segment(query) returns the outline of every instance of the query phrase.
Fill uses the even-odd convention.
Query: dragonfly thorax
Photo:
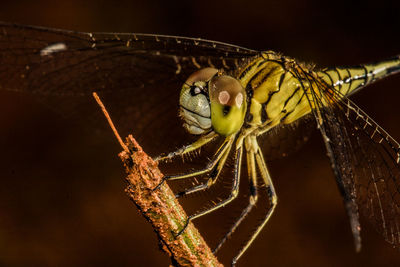
[[[182,87],[180,98],[180,115],[184,121],[184,126],[187,131],[192,134],[202,134],[209,131],[211,128],[218,134],[225,136],[238,132],[243,124],[246,111],[246,93],[240,82],[236,79],[230,76],[219,73],[217,69],[211,68],[205,68],[193,73],[187,80]]]

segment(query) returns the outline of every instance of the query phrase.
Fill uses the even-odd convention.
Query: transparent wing
[[[350,220],[357,250],[361,248],[360,228],[358,216],[358,210],[371,221],[378,232],[382,234],[386,241],[396,246],[400,246],[400,176],[399,155],[400,151],[399,144],[366,114],[349,99],[317,79],[313,80],[306,74],[309,83],[313,84],[313,90],[310,91],[309,100],[326,145],[339,188],[342,194]],[[330,102],[329,106],[323,105]]]
[[[311,115],[307,115],[291,124],[287,125],[282,124],[275,127],[261,136],[259,138],[259,144],[263,151],[266,160],[271,161],[285,157],[286,157],[296,152],[303,147],[304,144],[310,139],[311,135],[315,129],[315,124]]]
[[[94,90],[118,91],[140,87],[166,80],[184,78],[192,71],[203,66],[215,65],[216,67],[228,69],[236,67],[240,60],[256,55],[258,52],[236,46],[218,42],[189,38],[157,35],[139,34],[97,33],[85,33],[0,23],[0,37],[1,67],[0,71],[1,87],[5,89],[16,90],[28,90],[34,92],[60,94],[60,95],[75,94],[79,95],[90,93]]]
[[[184,135],[183,131],[178,133],[170,130],[181,127],[178,117],[178,102],[180,89],[183,83],[192,72],[201,67],[212,66],[223,68],[228,72],[238,68],[240,64],[259,52],[223,43],[197,39],[169,36],[141,34],[86,33],[0,23],[0,89],[28,92],[38,95],[48,104],[66,116],[70,116],[85,123],[103,121],[102,116],[92,99],[91,93],[97,90],[109,110],[122,134],[134,131],[139,137],[144,136],[153,143],[169,134],[174,135],[170,146],[183,145],[173,143]]]

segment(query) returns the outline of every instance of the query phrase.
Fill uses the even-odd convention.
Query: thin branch
[[[98,104],[102,110],[112,130],[114,134],[124,151],[129,151],[127,147],[123,141],[114,125],[110,116],[104,105],[100,99],[96,92],[93,92],[93,96]]]
[[[125,191],[137,207],[141,213],[152,226],[158,237],[164,251],[171,257],[172,263],[176,266],[215,266],[222,267],[200,234],[193,224],[189,223],[188,228],[177,238],[173,235],[183,228],[188,217],[187,216],[169,186],[165,183],[157,190],[152,190],[161,182],[163,175],[158,168],[158,164],[145,153],[133,137],[129,135],[125,144],[121,141],[121,146],[125,149],[119,155],[124,164],[127,174],[126,180],[128,185]],[[116,137],[120,139],[117,131],[112,123],[111,119],[99,98],[94,95],[105,115]]]

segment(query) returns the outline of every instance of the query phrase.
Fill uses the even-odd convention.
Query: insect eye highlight
[[[199,94],[203,92],[204,92],[204,88],[200,86],[194,85],[192,85],[190,89],[190,92],[192,96],[198,95]]]

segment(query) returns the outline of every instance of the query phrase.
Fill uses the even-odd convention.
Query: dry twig
[[[169,186],[165,183],[157,190],[152,190],[161,182],[163,175],[158,168],[158,164],[151,159],[142,149],[133,137],[129,135],[126,143],[123,143],[108,114],[105,108],[96,94],[94,92],[94,97],[102,109],[124,151],[119,154],[120,157],[124,164],[127,174],[126,180],[128,184],[126,191],[129,197],[135,204],[141,213],[152,225],[154,230],[157,234],[163,249],[171,258],[174,265],[179,266],[217,266],[222,267],[193,224],[191,222],[185,231],[177,238],[174,236],[185,224],[187,216]]]

